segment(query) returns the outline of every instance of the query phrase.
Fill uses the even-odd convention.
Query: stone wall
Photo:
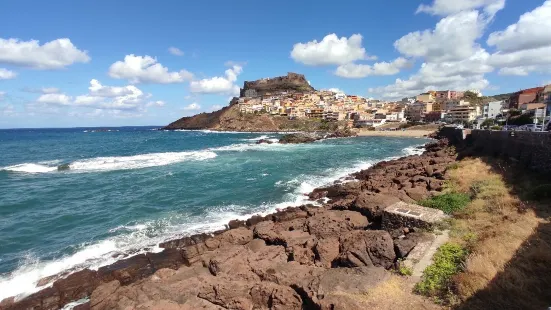
[[[463,147],[465,155],[477,155],[497,157],[503,158],[518,162],[528,168],[541,173],[551,173],[551,133],[547,132],[507,131],[473,130],[461,130],[447,127],[440,130],[439,136],[448,138],[452,144]]]

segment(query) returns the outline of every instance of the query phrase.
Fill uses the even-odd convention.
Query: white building
[[[335,99],[340,100],[346,98],[346,95],[344,93],[340,92],[336,93],[335,94]]]
[[[493,101],[495,102],[491,102],[484,104],[482,113],[482,117],[485,119],[489,118],[491,119],[495,119],[498,115],[502,114],[503,102],[504,101]]]

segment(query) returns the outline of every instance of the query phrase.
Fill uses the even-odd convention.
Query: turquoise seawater
[[[221,229],[230,219],[245,218],[253,214],[271,212],[278,208],[306,203],[306,194],[316,187],[329,184],[335,180],[382,160],[418,152],[414,147],[427,143],[426,139],[368,137],[360,138],[332,139],[303,145],[254,144],[259,138],[278,139],[278,134],[254,133],[221,133],[205,131],[160,131],[145,127],[125,127],[106,132],[92,129],[38,129],[0,130],[0,299],[17,294],[32,292],[39,279],[65,271],[86,268],[95,268],[113,262],[125,254],[143,250],[158,251],[157,244],[170,238],[200,232]],[[58,170],[58,165],[69,164],[69,170]]]

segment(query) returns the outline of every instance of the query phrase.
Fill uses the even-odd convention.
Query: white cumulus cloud
[[[424,12],[435,15],[442,15],[442,16],[454,14],[463,11],[467,11],[480,8],[483,8],[486,13],[490,15],[494,15],[496,13],[500,10],[504,8],[505,4],[505,0],[434,0],[433,4],[429,5],[421,4],[418,8],[416,13]]]
[[[359,60],[374,59],[367,56],[366,49],[362,47],[362,36],[359,34],[352,34],[349,38],[343,37],[339,38],[335,33],[326,36],[320,41],[315,40],[305,43],[296,43],[291,52],[291,58],[297,62],[312,66],[335,65],[342,65]]]
[[[29,87],[25,87],[21,89],[23,90],[22,91],[30,93],[49,94],[55,93],[59,93],[61,91],[57,88],[53,87],[47,87],[35,88]]]
[[[132,84],[143,83],[156,83],[161,84],[180,83],[193,79],[193,74],[186,70],[181,70],[177,72],[169,72],[168,68],[163,66],[154,58],[150,56],[137,56],[133,54],[129,55],[126,55],[123,61],[118,61],[111,65],[109,69],[109,76],[119,79],[128,79]]]
[[[168,51],[169,51],[170,54],[177,56],[183,56],[184,54],[184,52],[183,51],[176,47],[169,47]]]
[[[376,76],[393,75],[398,73],[403,68],[411,66],[411,64],[406,58],[400,57],[391,62],[379,62],[372,65],[364,64],[359,64],[351,63],[339,66],[334,73],[338,76],[348,78],[363,78],[369,76]]]
[[[200,110],[201,106],[197,103],[192,103],[182,108],[182,110],[189,111],[195,111]]]
[[[149,107],[163,107],[166,103],[163,101],[160,100],[156,101],[152,101],[147,103],[146,106]]]
[[[0,80],[6,80],[15,78],[17,75],[15,72],[8,70],[4,68],[0,68]]]
[[[51,94],[44,94],[40,96],[37,100],[37,102],[42,103],[48,104],[63,105],[71,105],[73,101],[72,97],[65,94],[61,94],[53,93]]]
[[[194,93],[211,94],[219,94],[238,95],[240,90],[239,86],[235,84],[237,77],[242,71],[242,67],[238,65],[234,65],[233,67],[226,70],[225,72],[225,76],[221,77],[214,77],[190,82],[190,91]]]
[[[498,74],[507,75],[525,76],[533,72],[551,73],[551,35],[549,31],[551,28],[551,0],[547,0],[539,7],[520,16],[519,20],[515,23],[510,25],[504,30],[494,32],[489,35],[487,42],[489,46],[495,46],[497,50],[490,58],[489,63],[500,69]]]
[[[467,58],[473,54],[479,46],[474,42],[482,36],[488,21],[477,11],[468,11],[459,13],[443,18],[438,22],[433,30],[428,30],[412,32],[397,40],[394,44],[395,48],[403,55],[414,57],[422,57],[428,61],[455,61]]]
[[[75,63],[86,63],[90,61],[87,51],[80,50],[67,38],[57,39],[46,43],[41,46],[38,40],[22,41],[14,38],[6,39],[0,38],[0,63],[37,69],[61,69],[66,67]]]

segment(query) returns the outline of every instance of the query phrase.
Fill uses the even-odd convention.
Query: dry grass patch
[[[549,205],[527,205],[511,192],[513,184],[501,174],[496,173],[491,166],[478,159],[469,159],[461,162],[458,168],[449,171],[450,180],[454,190],[472,194],[473,200],[464,210],[457,212],[451,226],[452,241],[462,244],[469,249],[470,253],[463,266],[463,271],[453,278],[452,284],[459,300],[466,309],[488,309],[493,308],[512,309],[530,309],[535,305],[540,307],[550,301],[551,287],[546,287],[550,293],[541,293],[542,285],[551,284],[551,266],[551,255],[549,222],[544,214]]]
[[[412,284],[404,278],[393,274],[389,279],[376,286],[364,294],[341,294],[341,296],[355,300],[360,305],[365,309],[390,310],[400,309],[425,310],[440,310],[445,309],[440,306],[433,303],[429,300],[421,296],[412,293]]]

